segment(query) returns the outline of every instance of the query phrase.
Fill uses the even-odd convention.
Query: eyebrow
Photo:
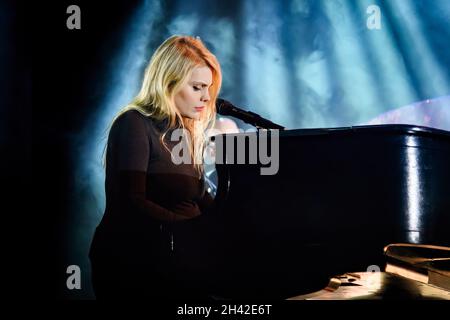
[[[200,84],[204,87],[208,86],[207,84],[201,81],[192,81],[193,84]],[[211,83],[209,86],[211,86],[213,84]]]

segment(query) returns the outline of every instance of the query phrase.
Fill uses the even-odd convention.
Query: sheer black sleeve
[[[151,149],[151,142],[148,125],[142,115],[135,112],[128,112],[116,121],[116,126],[112,129],[111,144],[107,147],[111,148],[115,158],[119,177],[118,182],[118,195],[122,206],[130,209],[129,212],[136,212],[161,221],[179,221],[189,218],[176,213],[176,207],[173,212],[146,198],[147,174],[147,170]]]

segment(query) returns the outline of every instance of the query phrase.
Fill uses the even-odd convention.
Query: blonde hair
[[[215,56],[208,50],[201,40],[197,37],[175,35],[170,37],[161,44],[154,53],[145,71],[142,87],[136,97],[116,115],[112,123],[122,114],[129,110],[136,110],[144,115],[158,120],[169,119],[167,129],[160,138],[162,144],[169,151],[164,141],[165,134],[171,129],[177,128],[177,123],[190,134],[190,138],[186,139],[189,148],[190,156],[200,176],[203,172],[203,152],[206,141],[206,131],[214,126],[216,114],[216,100],[221,87],[222,77],[219,63]],[[212,73],[212,83],[209,89],[210,101],[198,120],[183,118],[174,102],[174,97],[188,81],[194,68],[201,66],[208,66]]]

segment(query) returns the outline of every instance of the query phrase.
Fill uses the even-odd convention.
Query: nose
[[[201,97],[202,101],[203,102],[208,102],[210,100],[209,91],[210,90],[206,89],[203,92],[202,99]]]

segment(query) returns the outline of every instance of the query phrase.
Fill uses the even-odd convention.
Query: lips
[[[203,106],[199,106],[201,107],[195,107],[195,110],[197,111],[201,111],[206,107]]]

